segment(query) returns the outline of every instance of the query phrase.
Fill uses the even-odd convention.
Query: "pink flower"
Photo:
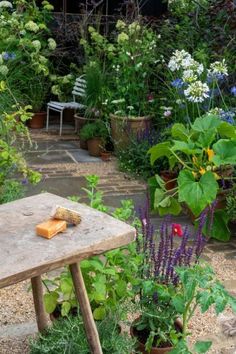
[[[172,234],[175,236],[181,237],[183,236],[183,232],[182,227],[180,224],[172,224]]]
[[[154,101],[154,97],[152,93],[150,93],[149,95],[148,93],[147,100],[147,101],[151,103],[152,102]]]

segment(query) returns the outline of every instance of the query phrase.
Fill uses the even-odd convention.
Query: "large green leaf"
[[[221,241],[225,242],[229,241],[230,237],[230,231],[228,227],[229,217],[225,211],[223,210],[216,210],[214,214],[213,223],[212,227],[210,231],[210,236],[207,231],[209,226],[210,218],[209,216],[206,223],[203,232],[206,236],[214,238]]]
[[[179,194],[179,202],[184,202],[188,205],[195,216],[198,216],[205,207],[215,200],[218,189],[218,185],[216,181],[213,173],[209,171],[202,176],[199,181],[195,181],[195,179],[191,171],[183,170],[179,172],[178,180]]]
[[[98,307],[93,311],[93,316],[95,320],[100,320],[104,319],[106,315],[106,311],[104,307],[102,306]]]
[[[201,153],[201,150],[196,148],[196,145],[192,142],[191,141],[187,143],[186,142],[178,141],[174,141],[174,145],[171,148],[172,151],[180,151],[186,154],[190,155],[197,154]]]
[[[212,344],[212,342],[210,341],[197,341],[194,347],[195,352],[200,354],[205,353],[209,350]]]
[[[189,131],[184,125],[180,123],[177,123],[173,125],[171,129],[171,133],[173,138],[177,138],[183,141],[187,142],[189,137]]]
[[[170,142],[162,142],[164,143],[160,143],[154,146],[148,150],[148,154],[152,155],[150,157],[151,164],[155,164],[153,163],[159,158],[164,156],[169,157],[170,153],[169,147],[170,149]]]
[[[154,209],[157,209],[165,197],[165,193],[162,189],[158,188],[156,188],[154,195]]]
[[[217,166],[228,164],[236,164],[236,139],[232,140],[222,139],[218,141],[212,147],[215,154],[215,155],[212,159],[212,160],[215,164]]]
[[[215,115],[207,115],[196,119],[193,124],[192,127],[192,129],[198,132],[205,132],[211,130],[216,130],[219,126],[221,123],[221,121],[219,117]]]
[[[224,137],[231,138],[236,138],[236,127],[226,122],[222,122],[218,128],[218,130],[217,128],[219,134]]]
[[[57,292],[51,291],[53,292],[46,293],[43,298],[44,300],[45,309],[47,313],[52,313],[55,309],[56,308],[59,297],[59,294]]]
[[[162,207],[161,204],[158,208],[158,211],[160,216],[169,215],[178,215],[181,211],[182,209],[180,204],[176,198],[169,196],[169,205],[165,207]]]
[[[197,142],[198,146],[200,146],[202,148],[209,148],[209,147],[215,139],[216,133],[216,132],[215,132],[211,130],[204,132],[205,133],[200,133]]]

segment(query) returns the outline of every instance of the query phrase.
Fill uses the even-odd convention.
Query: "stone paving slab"
[[[43,164],[48,163],[46,164],[65,163],[75,163],[75,162],[69,154],[65,151],[61,150],[62,151],[58,151],[38,152],[30,152],[25,155],[26,160],[29,164],[31,166],[38,165],[43,166]]]

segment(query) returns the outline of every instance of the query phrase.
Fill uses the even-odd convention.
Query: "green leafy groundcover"
[[[74,317],[69,317],[56,321],[51,328],[48,329],[44,334],[40,334],[36,340],[32,341],[30,346],[31,348],[30,354],[91,354],[86,337],[82,320],[80,316],[76,316]],[[135,352],[135,341],[126,334],[120,334],[120,330],[116,314],[107,317],[102,321],[96,322],[103,351],[104,354],[129,354]]]

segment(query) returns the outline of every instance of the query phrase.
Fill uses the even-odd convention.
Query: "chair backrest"
[[[73,96],[74,101],[76,100],[76,96],[85,97],[86,93],[86,84],[85,75],[83,75],[76,79],[75,84],[73,88],[72,94]]]

